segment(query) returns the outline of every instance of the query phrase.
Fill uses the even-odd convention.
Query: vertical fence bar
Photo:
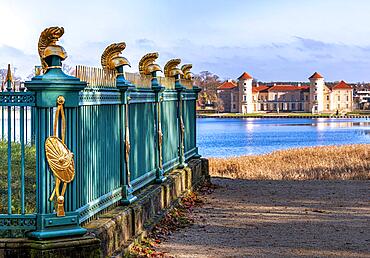
[[[4,113],[5,115],[4,108],[6,107],[2,106],[1,107],[1,133],[2,137],[1,138],[3,142],[5,138],[5,128],[4,121],[5,123]]]
[[[25,212],[25,156],[24,129],[24,107],[20,107],[20,134],[21,154],[21,214],[24,214]]]
[[[195,153],[194,158],[199,158],[202,156],[199,153],[198,147],[197,144],[197,111],[196,109],[198,97],[200,92],[201,92],[201,88],[197,86],[193,85],[193,91],[195,92],[196,96],[193,107],[194,111],[193,125],[194,127],[194,146],[196,149],[196,155]]]
[[[8,115],[7,119],[8,133],[8,160],[7,159],[8,165],[7,177],[8,195],[8,214],[12,214],[12,190],[11,186],[12,176],[11,172],[12,168],[11,161],[12,158],[11,151],[11,107],[9,103],[8,110]],[[11,92],[11,78],[10,65],[8,65],[7,82],[7,92]]]
[[[13,141],[16,142],[16,108],[14,105],[13,110],[13,119],[14,117],[13,122]]]
[[[11,106],[8,106],[8,118],[7,116],[8,124],[7,122],[8,130],[8,146],[8,160],[7,158],[8,166],[7,176],[8,192],[8,214],[11,214],[12,212],[11,208],[12,204],[12,200],[11,199],[12,195],[11,182],[11,159],[11,119]]]
[[[160,183],[164,182],[167,178],[162,174],[164,174],[163,165],[163,154],[162,150],[163,140],[163,136],[160,115],[161,117],[161,94],[165,88],[161,85],[158,82],[157,75],[156,77],[156,72],[155,70],[152,74],[151,86],[153,91],[155,92],[154,114],[155,126],[156,130],[155,134],[156,144],[155,152],[156,174],[156,183]]]

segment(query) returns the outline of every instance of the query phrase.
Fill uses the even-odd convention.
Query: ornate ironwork
[[[39,38],[38,46],[38,50],[42,66],[44,72],[49,68],[47,64],[44,59],[49,56],[53,55],[57,55],[58,56],[63,60],[67,58],[67,54],[63,47],[55,44],[64,33],[64,28],[62,27],[49,27],[44,30],[41,34]]]
[[[2,230],[6,230],[25,229],[32,230],[36,229],[36,217],[37,216],[29,214],[31,215],[0,215],[0,229]]]
[[[34,106],[35,104],[35,97],[33,92],[0,92],[0,106]]]
[[[89,91],[86,90],[80,93],[80,105],[87,105],[106,104],[110,104],[110,105],[114,104],[118,104],[122,103],[121,96],[122,95],[118,92],[106,91],[97,90]]]
[[[65,216],[64,205],[64,195],[66,190],[67,184],[71,182],[74,178],[75,174],[74,161],[74,155],[68,148],[65,144],[65,135],[66,125],[64,112],[63,107],[65,100],[63,96],[59,96],[57,100],[58,107],[55,115],[54,126],[54,135],[47,138],[45,142],[45,148],[46,156],[49,166],[53,173],[55,178],[55,187],[49,199],[51,202],[56,194],[57,200],[57,216]],[[61,114],[62,124],[62,137],[61,139],[57,137],[57,127],[59,118],[59,114]],[[62,191],[60,193],[60,185],[62,181],[63,183]]]

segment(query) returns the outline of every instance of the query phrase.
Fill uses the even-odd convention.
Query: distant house
[[[370,90],[360,90],[362,91],[357,91],[354,97],[355,98],[357,99],[357,108],[360,109],[370,109]]]
[[[309,79],[310,83],[306,86],[296,85],[263,85],[253,84],[253,77],[245,72],[234,82],[230,80],[225,82],[219,87],[217,92],[219,98],[223,102],[224,108],[224,112],[253,113],[264,112],[310,112],[314,113],[331,112],[345,112],[352,111],[353,101],[353,92],[352,87],[343,81],[333,86],[325,84],[323,76],[316,72]]]
[[[238,87],[232,80],[228,80],[221,85],[217,88],[217,92],[218,98],[222,100],[221,101],[223,106],[223,112],[238,112],[239,100],[239,92]]]

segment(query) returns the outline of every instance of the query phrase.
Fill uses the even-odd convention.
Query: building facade
[[[223,83],[218,89],[218,96],[224,106],[224,112],[252,113],[265,112],[305,112],[320,113],[347,112],[352,111],[353,105],[353,92],[352,87],[343,81],[333,85],[326,85],[323,76],[316,72],[309,78],[309,85],[269,85],[271,86],[254,84],[253,79],[248,73],[244,72],[237,80],[236,82],[229,80]]]

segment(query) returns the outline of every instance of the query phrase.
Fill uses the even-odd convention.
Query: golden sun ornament
[[[66,127],[65,116],[63,107],[65,100],[63,96],[59,96],[57,100],[58,107],[55,115],[54,124],[54,135],[47,138],[45,142],[45,146],[46,158],[49,165],[50,169],[53,173],[55,178],[55,187],[51,195],[49,200],[52,201],[56,195],[57,199],[57,216],[65,216],[64,205],[64,195],[66,190],[67,184],[71,182],[74,178],[75,174],[74,161],[74,155],[68,148],[64,143],[65,139],[65,131]],[[62,133],[62,139],[57,137],[57,127],[59,119],[59,115],[61,115],[62,127],[61,129]],[[60,193],[60,184],[63,183],[62,189]]]

